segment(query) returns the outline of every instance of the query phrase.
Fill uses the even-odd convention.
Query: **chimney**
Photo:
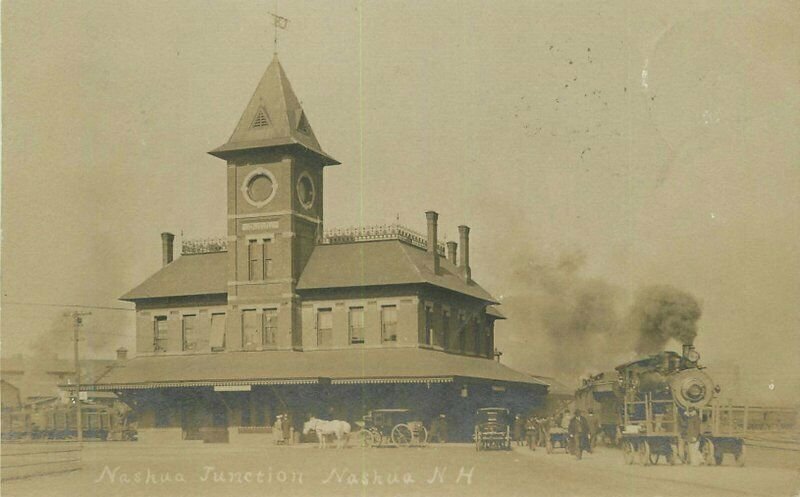
[[[447,259],[455,266],[459,265],[456,259],[457,246],[457,242],[453,241],[448,241],[446,245],[447,247]]]
[[[116,350],[116,358],[121,361],[127,359],[127,355],[128,351],[126,347],[121,347]]]
[[[471,280],[471,270],[469,264],[469,235],[470,227],[463,225],[458,227],[460,238],[460,248],[461,246],[460,255],[459,267],[465,281],[469,283]]]
[[[428,233],[427,244],[427,250],[433,260],[433,267],[434,273],[439,273],[439,260],[438,245],[437,228],[438,214],[434,211],[427,211],[426,213]]]
[[[162,242],[162,260],[163,266],[167,265],[173,261],[173,244],[175,236],[174,234],[166,232],[161,234]]]

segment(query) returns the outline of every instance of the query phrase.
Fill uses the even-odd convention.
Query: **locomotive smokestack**
[[[427,247],[427,251],[433,259],[433,269],[434,273],[439,273],[439,267],[438,238],[437,231],[438,233],[438,214],[434,211],[427,211],[426,213],[428,234]]]

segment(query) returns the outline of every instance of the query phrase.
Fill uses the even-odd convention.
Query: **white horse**
[[[326,437],[333,435],[336,437],[337,447],[340,448],[346,447],[348,442],[351,430],[350,424],[345,421],[337,420],[327,421],[311,417],[310,420],[304,423],[303,434],[306,435],[311,431],[315,432],[318,438],[320,448],[326,448]]]

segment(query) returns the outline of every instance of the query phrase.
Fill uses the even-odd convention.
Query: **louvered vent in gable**
[[[258,111],[252,123],[251,127],[254,128],[266,127],[270,124],[269,119],[267,113],[263,107],[258,109]]]

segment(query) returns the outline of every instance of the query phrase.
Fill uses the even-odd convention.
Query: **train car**
[[[28,406],[18,409],[4,411],[2,415],[2,440],[67,440],[77,438],[77,414],[74,406],[64,405],[43,406],[35,407]],[[128,410],[124,408],[115,408],[98,404],[84,404],[82,408],[82,432],[84,440],[116,440],[133,441],[137,439],[136,429],[128,420]]]

